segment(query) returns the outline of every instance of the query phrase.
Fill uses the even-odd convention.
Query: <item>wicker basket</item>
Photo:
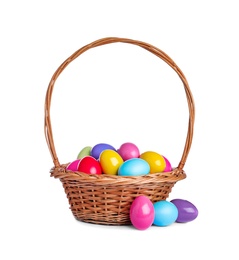
[[[53,160],[54,166],[50,171],[52,177],[59,178],[62,183],[69,202],[71,211],[76,219],[84,222],[111,225],[125,225],[130,224],[129,212],[131,203],[137,196],[142,195],[148,196],[151,201],[154,202],[167,199],[172,189],[176,182],[187,177],[183,169],[191,146],[193,134],[194,120],[194,115],[195,111],[193,98],[187,81],[184,75],[180,69],[168,55],[156,47],[141,41],[123,38],[109,37],[97,40],[79,49],[61,64],[54,74],[51,79],[46,93],[45,104],[45,123],[44,127],[46,139]],[[182,156],[178,166],[170,172],[164,172],[135,177],[125,177],[102,174],[103,175],[90,175],[80,172],[65,171],[67,164],[60,164],[56,152],[53,138],[50,115],[50,109],[52,93],[54,85],[58,77],[67,66],[71,62],[84,52],[94,47],[117,42],[138,45],[157,56],[167,63],[178,75],[183,83],[187,99],[189,111],[189,119],[187,136]]]

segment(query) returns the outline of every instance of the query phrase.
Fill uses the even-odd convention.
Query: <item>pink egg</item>
[[[82,159],[79,159],[75,160],[69,164],[66,168],[66,170],[74,171],[78,171],[78,167],[81,160]]]
[[[141,155],[140,154],[138,147],[134,144],[129,142],[122,144],[118,150],[117,152],[118,152],[124,161],[129,160],[127,159],[137,158]]]
[[[136,228],[140,230],[145,230],[150,227],[153,223],[155,215],[154,207],[153,204],[149,198],[143,195],[139,196],[132,202],[130,209],[130,218],[132,225]]]
[[[166,163],[166,166],[163,172],[168,172],[172,171],[172,169],[171,164],[167,158],[163,156],[164,159]]]

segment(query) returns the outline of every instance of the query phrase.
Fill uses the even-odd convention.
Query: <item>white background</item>
[[[209,259],[238,259],[238,147],[239,143],[238,104],[238,74],[239,44],[238,29],[239,21],[237,1],[152,1],[124,1],[29,1],[1,1],[0,8],[1,39],[0,46],[0,96],[1,126],[0,131],[1,167],[0,196],[1,200],[0,229],[1,246],[0,253],[1,259],[103,259]],[[45,140],[43,128],[44,118],[44,100],[47,87],[54,72],[61,63],[76,50],[92,41],[108,36],[125,37],[150,43],[165,51],[178,65],[186,76],[195,99],[196,113],[194,139],[185,168],[187,178],[174,186],[169,199],[180,198],[189,200],[199,209],[199,215],[195,221],[184,224],[176,224],[163,228],[153,226],[143,232],[130,227],[110,227],[79,222],[74,219],[60,181],[50,177],[49,171],[53,164]],[[175,72],[155,56],[135,46],[120,44],[112,44],[90,50],[70,65],[59,78],[54,88],[51,112],[56,149],[61,163],[72,161],[84,146],[107,142],[117,147],[124,141],[135,142],[141,150],[154,150],[163,154],[176,166],[181,157],[187,130],[188,111],[182,84]]]

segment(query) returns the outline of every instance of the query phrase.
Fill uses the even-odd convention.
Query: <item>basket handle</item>
[[[167,63],[178,75],[183,83],[187,99],[189,113],[188,130],[185,144],[182,156],[177,168],[180,170],[182,170],[186,162],[187,157],[189,153],[192,141],[194,124],[195,113],[195,109],[193,97],[187,81],[183,73],[180,69],[170,57],[165,53],[163,51],[152,45],[141,41],[124,38],[112,37],[107,37],[95,41],[81,48],[74,53],[61,64],[55,72],[50,80],[46,94],[45,101],[45,118],[44,127],[46,140],[54,163],[55,167],[59,167],[60,165],[56,152],[53,138],[51,122],[50,117],[50,113],[51,99],[54,85],[57,79],[64,69],[75,59],[83,53],[88,50],[95,47],[103,45],[112,43],[119,42],[137,45],[143,48],[157,56]]]

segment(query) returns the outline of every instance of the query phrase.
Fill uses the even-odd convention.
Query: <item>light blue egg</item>
[[[150,167],[148,163],[144,160],[140,158],[133,158],[123,162],[119,168],[118,171],[118,175],[121,176],[140,176],[144,175],[149,174],[150,170]]]
[[[157,226],[161,226],[162,227],[170,225],[175,222],[178,216],[178,210],[176,206],[171,202],[164,200],[160,201],[158,201],[154,203],[155,216],[153,224]]]

